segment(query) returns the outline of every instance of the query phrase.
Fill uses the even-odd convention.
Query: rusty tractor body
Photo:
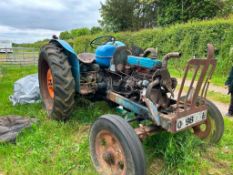
[[[72,48],[65,41],[53,39],[50,43],[42,48],[39,61],[39,80],[42,99],[50,117],[57,119],[67,120],[72,111],[76,93],[80,94],[84,96],[95,95],[101,96],[105,100],[118,105],[127,111],[135,113],[135,117],[127,120],[114,115],[106,115],[101,117],[93,124],[90,135],[90,149],[93,162],[98,172],[102,174],[111,174],[122,175],[135,174],[142,175],[146,172],[144,155],[142,147],[139,141],[152,134],[163,130],[173,133],[183,131],[191,128],[196,136],[214,143],[218,142],[222,137],[224,125],[221,114],[217,108],[210,102],[206,98],[210,80],[216,67],[216,60],[214,57],[214,48],[210,43],[208,46],[208,56],[204,59],[200,59],[194,58],[188,61],[180,87],[176,98],[175,95],[175,90],[177,86],[177,82],[176,78],[171,77],[167,67],[168,61],[173,58],[179,58],[182,53],[174,52],[166,54],[161,61],[157,57],[155,49],[150,48],[141,53],[137,53],[134,48],[128,48],[124,43],[117,41],[111,36],[105,36],[94,39],[90,44],[93,47],[98,46],[95,53],[82,53],[77,55]],[[138,127],[134,128],[129,124],[137,121]],[[191,78],[191,83],[188,85],[185,84],[187,78]],[[149,121],[147,125],[139,124],[145,120]]]

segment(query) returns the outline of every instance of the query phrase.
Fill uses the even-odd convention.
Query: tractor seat
[[[95,60],[95,54],[89,53],[82,53],[78,54],[78,59],[82,62],[86,64],[90,64],[94,62]]]

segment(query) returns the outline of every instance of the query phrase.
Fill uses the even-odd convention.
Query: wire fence
[[[15,47],[10,49],[8,48],[4,48],[5,52],[1,52],[0,55],[0,64],[3,65],[36,65],[38,61],[39,51],[39,49],[33,48],[17,47]]]

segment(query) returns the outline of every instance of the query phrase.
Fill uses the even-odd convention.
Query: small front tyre
[[[93,163],[96,169],[100,174],[105,175],[146,175],[146,166],[143,148],[141,143],[138,137],[132,127],[122,118],[118,116],[114,115],[104,115],[97,120],[93,125],[90,132],[90,150]]]

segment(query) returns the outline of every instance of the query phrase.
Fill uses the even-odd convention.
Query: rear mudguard
[[[60,45],[65,51],[65,54],[68,55],[68,60],[71,66],[71,70],[75,81],[76,91],[79,92],[80,92],[80,68],[79,59],[77,58],[77,54],[72,47],[71,45],[66,42],[67,41],[57,39],[54,39],[50,40],[50,43],[56,43]]]

